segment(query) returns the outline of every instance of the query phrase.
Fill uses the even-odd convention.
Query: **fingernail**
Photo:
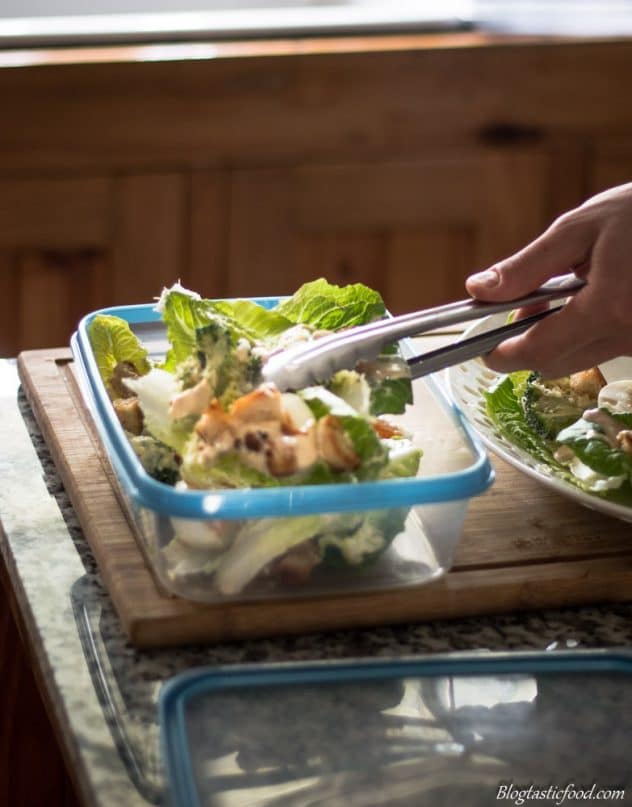
[[[500,277],[498,271],[494,269],[490,269],[473,275],[469,278],[469,282],[479,286],[483,286],[487,288],[491,288],[500,284]]]

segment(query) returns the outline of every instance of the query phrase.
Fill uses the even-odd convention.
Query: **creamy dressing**
[[[632,413],[632,380],[626,379],[612,382],[606,385],[600,390],[598,398],[598,406],[606,408],[612,412],[619,413]]]
[[[589,409],[584,412],[583,416],[584,420],[597,425],[603,431],[589,431],[586,436],[589,439],[595,438],[605,440],[613,448],[618,448],[617,437],[618,433],[622,430],[621,424],[606,411],[598,409]]]
[[[581,481],[589,485],[591,489],[596,492],[602,492],[608,490],[620,488],[627,477],[624,475],[611,477],[607,477],[595,471],[584,464],[575,456],[568,466],[570,471]]]
[[[575,477],[582,482],[588,485],[592,491],[597,492],[620,488],[626,479],[626,475],[618,476],[608,477],[595,471],[583,463],[574,453],[570,447],[565,445],[559,447],[554,453],[554,457],[557,461],[566,466]]]

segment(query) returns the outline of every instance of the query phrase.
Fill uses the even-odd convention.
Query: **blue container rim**
[[[158,704],[161,748],[166,767],[168,784],[175,804],[198,807],[199,801],[187,742],[186,711],[188,703],[194,698],[223,691],[281,686],[293,686],[351,682],[355,683],[400,678],[446,676],[472,676],[550,673],[567,673],[572,674],[608,672],[632,675],[632,651],[627,648],[607,649],[499,652],[471,652],[408,656],[386,659],[365,658],[328,661],[242,664],[199,667],[182,673],[165,682],[160,690]]]
[[[114,459],[126,492],[138,505],[166,515],[194,519],[238,519],[371,510],[464,500],[480,494],[492,484],[495,474],[483,445],[459,409],[430,376],[426,380],[436,398],[463,432],[468,446],[473,454],[473,463],[462,471],[423,478],[408,478],[346,484],[335,484],[255,489],[200,491],[178,490],[155,480],[147,474],[133,450],[117,417],[99,372],[88,334],[89,325],[97,315],[119,316],[131,325],[159,322],[161,318],[153,303],[103,308],[84,316],[71,340],[73,354],[99,428]],[[279,300],[275,297],[250,298],[257,303],[270,308]]]

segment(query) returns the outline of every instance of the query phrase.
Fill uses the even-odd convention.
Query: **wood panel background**
[[[0,55],[0,284],[0,355],[15,355],[20,349],[64,345],[81,315],[100,306],[146,301],[177,279],[209,296],[288,293],[303,281],[324,275],[339,283],[362,281],[379,288],[392,311],[399,312],[463,297],[463,280],[470,272],[523,246],[558,214],[605,186],[629,180],[632,169],[632,40],[609,41],[514,39],[474,33],[440,37],[402,36],[339,40],[220,44],[76,50]]]

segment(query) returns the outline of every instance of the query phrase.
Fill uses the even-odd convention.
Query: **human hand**
[[[632,182],[596,195],[577,208],[562,215],[540,236],[517,253],[468,278],[466,282],[467,291],[477,299],[496,302],[520,297],[532,291],[551,277],[573,271],[588,284],[573,296],[560,311],[535,324],[523,334],[506,340],[485,358],[489,367],[501,372],[523,369],[537,370],[545,377],[554,378],[593,366],[616,356],[632,354]]]

